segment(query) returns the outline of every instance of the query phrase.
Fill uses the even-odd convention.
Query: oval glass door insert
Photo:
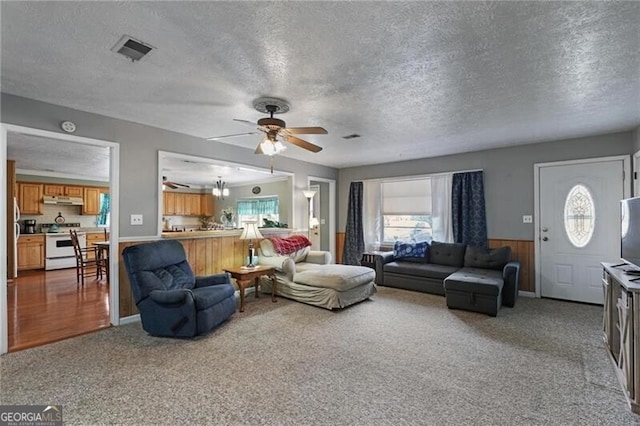
[[[580,248],[585,247],[589,242],[593,236],[595,224],[595,207],[592,196],[588,188],[581,184],[576,184],[569,192],[566,198],[564,212],[564,225],[566,233],[570,241],[575,247]]]

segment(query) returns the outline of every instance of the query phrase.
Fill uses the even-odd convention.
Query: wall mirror
[[[183,154],[160,151],[158,162],[159,214],[158,233],[167,232],[187,232],[193,230],[232,229],[241,228],[246,220],[258,220],[258,226],[295,228],[293,208],[293,200],[294,178],[293,174],[275,170],[263,169],[238,163]]]

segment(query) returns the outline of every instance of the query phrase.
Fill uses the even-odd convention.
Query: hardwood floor
[[[50,271],[39,270],[19,272],[17,279],[7,285],[8,309],[8,343],[10,352],[41,345],[105,328],[110,326],[109,317],[108,285],[105,280],[87,279],[84,286],[76,286],[76,272],[74,268]]]

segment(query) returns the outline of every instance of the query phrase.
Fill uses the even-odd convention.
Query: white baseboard
[[[518,294],[521,298],[522,297],[536,298],[536,296],[535,292],[521,291],[519,291]]]
[[[140,321],[140,316],[139,314],[135,314],[135,315],[128,316],[123,318],[120,318],[119,323],[119,325],[124,325]]]

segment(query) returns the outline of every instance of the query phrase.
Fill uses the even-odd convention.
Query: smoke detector
[[[155,49],[154,47],[144,42],[135,39],[127,35],[124,35],[111,50],[124,56],[133,62],[138,61],[148,55],[151,51]]]

